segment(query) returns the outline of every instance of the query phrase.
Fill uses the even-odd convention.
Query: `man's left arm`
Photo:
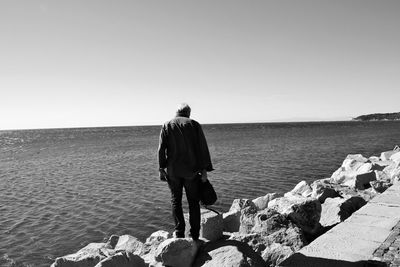
[[[165,170],[167,166],[166,150],[167,146],[167,138],[165,128],[165,126],[163,126],[160,133],[159,142],[158,152],[159,168],[159,174],[160,180],[165,181],[167,181],[167,174]]]

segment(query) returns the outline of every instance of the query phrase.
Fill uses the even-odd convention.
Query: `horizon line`
[[[163,125],[161,124],[132,124],[130,125],[110,125],[88,126],[77,126],[49,127],[27,128],[0,129],[0,131],[19,131],[40,130],[51,130],[74,129],[78,129],[101,128],[111,128],[134,127],[154,127]],[[334,122],[349,122],[354,121],[352,117],[349,119],[330,119],[322,120],[324,119],[312,120],[313,119],[305,120],[282,120],[260,121],[236,122],[221,122],[205,123],[201,123],[201,125],[214,125],[245,124],[261,124],[265,123],[266,124],[271,123],[269,124],[288,123],[303,123]]]

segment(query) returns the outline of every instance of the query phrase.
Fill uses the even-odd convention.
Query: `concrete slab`
[[[400,206],[400,192],[397,194],[388,194],[379,196],[379,199],[373,199],[368,203],[377,203],[384,204],[392,206]]]
[[[332,231],[325,234],[326,238],[336,238],[346,240],[357,240],[357,242],[368,241],[382,243],[390,233],[392,228],[385,228],[377,227],[372,225],[366,226],[349,223],[345,224],[343,223],[338,225],[339,226],[332,229]],[[333,235],[334,237],[330,236]]]
[[[397,218],[383,217],[378,217],[361,214],[354,214],[346,220],[346,223],[353,224],[353,225],[370,226],[374,226],[383,228],[387,229],[391,229],[397,224],[398,220]]]
[[[396,218],[400,221],[400,206],[389,206],[384,204],[378,203],[368,203],[357,211],[355,214],[364,215],[368,215],[377,217],[381,217]]]

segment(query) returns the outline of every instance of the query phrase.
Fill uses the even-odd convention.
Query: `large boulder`
[[[252,200],[253,204],[254,203],[258,210],[262,210],[268,207],[268,202],[278,197],[281,197],[281,194],[275,193],[270,193],[263,196],[262,196]]]
[[[224,267],[258,267],[265,266],[265,263],[259,254],[255,253],[247,244],[234,240],[220,240],[222,241],[208,243],[202,246],[202,248],[196,258],[196,261],[194,262],[193,267],[206,267],[215,267],[219,266]]]
[[[285,216],[272,209],[266,209],[251,215],[252,219],[248,221],[252,222],[242,229],[247,229],[235,234],[231,235],[230,239],[246,243],[254,249],[257,253],[261,253],[267,246],[273,243],[278,243],[289,246],[296,250],[304,246],[306,242],[303,234],[301,230]]]
[[[362,197],[354,196],[356,197],[351,197],[346,199],[338,197],[334,198],[328,198],[322,205],[322,211],[321,215],[320,224],[324,227],[330,227],[335,225],[341,222],[350,217],[352,213],[356,211],[367,203]]]
[[[329,177],[327,181],[327,179],[323,179],[314,181],[311,185],[312,191],[311,197],[317,199],[320,203],[324,203],[324,201],[328,198],[332,198],[340,196],[340,194],[333,187],[329,182]]]
[[[280,263],[294,253],[293,249],[291,247],[287,246],[277,243],[273,243],[265,249],[262,253],[262,257],[265,262],[266,262],[266,266],[279,266]]]
[[[380,180],[376,180],[378,181],[374,181],[370,182],[370,184],[373,190],[378,193],[382,193],[392,185],[392,183]]]
[[[128,252],[120,252],[99,262],[95,267],[146,267],[145,261],[138,255]]]
[[[359,174],[357,174],[353,179],[345,181],[345,182],[342,184],[351,188],[354,188],[362,190],[370,187],[370,182],[376,180],[376,175],[375,171],[370,171],[365,173]]]
[[[254,206],[249,206],[241,210],[240,218],[240,222],[239,233],[244,234],[251,233],[251,229],[254,227],[255,217],[258,211],[256,207]]]
[[[106,247],[107,243],[91,243],[86,246],[78,251],[78,252],[61,257],[57,258],[51,267],[93,267],[102,260],[106,258],[106,255],[101,251],[107,248]]]
[[[246,199],[234,199],[234,200],[229,210],[230,211],[236,210],[239,211],[245,208],[250,206],[252,207],[256,207],[252,200]]]
[[[315,234],[316,231],[318,231],[320,226],[319,223],[321,212],[321,203],[317,199],[301,197],[283,197],[272,200],[268,203],[268,208],[273,209],[284,215],[286,215],[295,223],[305,232],[309,234]]]
[[[359,175],[370,172],[372,169],[372,163],[366,158],[359,154],[353,155],[348,155],[339,168],[332,174],[331,178],[331,182],[334,183],[341,184],[355,179],[357,175]]]
[[[398,152],[396,152],[390,156],[390,160],[396,162],[400,162],[400,151]]]
[[[304,197],[308,197],[311,196],[312,190],[312,189],[308,184],[306,181],[301,181],[289,192],[285,194],[285,196],[292,195],[299,195]]]
[[[144,244],[136,238],[130,235],[124,235],[120,236],[117,243],[114,248],[115,251],[118,252],[124,251],[125,252],[129,252],[135,254],[141,254],[143,249],[144,249]]]
[[[147,238],[142,251],[141,255],[145,260],[145,262],[150,263],[156,262],[155,258],[156,252],[160,244],[171,237],[171,233],[161,230],[160,230],[153,233]]]
[[[223,219],[223,214],[219,214],[210,210],[205,209],[201,209],[201,213],[200,232],[199,231],[200,237],[201,237],[210,241],[214,241],[219,239],[222,237],[223,233],[224,224]],[[188,227],[186,227],[185,234],[187,236],[189,236],[190,230],[189,215],[187,212],[184,216],[185,218],[185,222]]]
[[[157,249],[155,257],[156,260],[166,266],[180,267],[184,267],[191,266],[198,250],[199,246],[196,242],[190,239],[180,238],[171,238],[173,239],[168,239],[161,243]]]
[[[386,151],[381,153],[380,158],[382,161],[386,161],[390,160],[390,157],[397,152],[393,150],[389,150],[391,151]]]
[[[223,214],[223,227],[224,231],[229,232],[235,232],[239,231],[239,230],[241,223],[240,219],[244,209],[250,209],[254,211],[257,211],[258,209],[255,203],[252,201],[248,199],[235,199],[232,204],[228,212]]]

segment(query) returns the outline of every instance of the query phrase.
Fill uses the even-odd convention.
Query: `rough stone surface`
[[[249,206],[241,210],[240,221],[239,233],[244,234],[251,233],[251,230],[254,226],[254,219],[258,211],[256,207],[254,206]]]
[[[232,204],[229,211],[237,210],[238,211],[250,206],[251,207],[256,207],[252,200],[246,199],[235,199]]]
[[[155,259],[160,262],[164,265],[178,267],[185,267],[189,266],[193,263],[194,259],[199,247],[195,242],[190,239],[178,238],[171,238],[173,239],[168,239],[161,243],[158,248],[156,252]]]
[[[106,243],[91,243],[86,246],[78,251],[76,253],[57,258],[51,267],[89,267],[94,266],[106,257],[100,250],[105,249]]]
[[[308,184],[306,181],[301,181],[289,192],[286,194],[299,195],[305,197],[311,196],[312,190],[312,189]]]
[[[221,214],[216,214],[215,212],[207,210],[202,210],[201,215],[201,222],[200,237],[204,238],[211,241],[215,241],[221,238],[223,233],[223,215]]]
[[[340,195],[325,178],[324,180],[319,180],[315,181],[311,184],[312,192],[311,197],[319,200],[320,203],[324,203],[327,198],[334,198],[340,196]],[[328,181],[330,180],[328,177]]]
[[[120,252],[99,262],[95,267],[146,267],[145,261],[138,255],[137,255],[130,253]]]
[[[347,199],[338,197],[336,198],[328,198],[322,205],[322,211],[321,215],[320,224],[324,227],[329,227],[338,224],[346,219],[351,216],[351,214],[366,204],[365,200],[360,197],[351,197]]]
[[[392,150],[388,151],[386,151],[381,153],[380,158],[382,161],[386,161],[390,160],[390,157],[397,152],[394,151]]]
[[[281,194],[275,193],[269,193],[264,196],[256,198],[257,199],[252,200],[255,205],[256,206],[258,210],[262,210],[268,207],[268,202],[278,197],[281,197]]]
[[[302,229],[306,233],[314,234],[320,228],[319,222],[321,214],[321,203],[317,200],[312,198],[296,197],[288,198],[284,197],[282,198],[278,198],[273,200],[269,203],[268,208],[274,209],[280,213],[287,216]]]
[[[284,260],[293,254],[295,252],[290,248],[292,247],[287,246],[277,243],[273,243],[265,249],[262,253],[262,257],[264,261],[265,261],[267,266],[277,266]]]
[[[289,246],[297,250],[304,246],[306,243],[304,236],[301,230],[285,216],[272,209],[267,209],[256,213],[252,219],[252,225],[248,225],[245,229],[248,231],[243,231],[237,234],[231,235],[230,239],[231,239],[246,243],[254,249],[257,253],[261,253],[266,247],[274,242]]]
[[[161,230],[153,233],[147,238],[143,249],[141,254],[147,263],[151,263],[155,262],[155,256],[158,246],[163,242],[169,238],[171,238],[171,234],[165,231]]]
[[[220,239],[222,237],[224,228],[223,214],[218,214],[212,211],[205,209],[201,209],[201,216],[200,229],[199,233],[200,237],[208,240],[213,241]],[[184,213],[186,227],[185,230],[185,237],[189,237],[190,232],[189,213]]]
[[[116,252],[123,251],[129,252],[135,254],[141,254],[141,253],[144,248],[144,244],[136,238],[132,236],[128,235],[123,235],[121,236],[120,236],[116,245],[114,249]]]
[[[343,182],[343,184],[352,188],[354,188],[362,190],[370,187],[370,182],[376,180],[376,176],[375,171],[371,171],[367,172],[355,175],[352,179],[348,180],[345,182]]]
[[[211,267],[235,267],[239,266],[244,267],[258,267],[265,266],[265,263],[261,257],[261,256],[254,252],[247,244],[234,240],[224,240],[214,243],[210,243],[203,245],[199,253],[193,266],[194,267],[206,266]]]

